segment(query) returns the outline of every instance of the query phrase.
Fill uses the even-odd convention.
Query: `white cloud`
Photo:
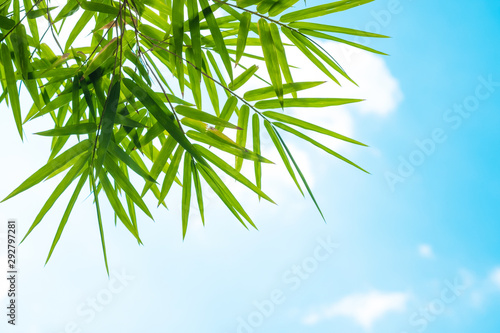
[[[370,329],[375,322],[390,312],[398,311],[402,311],[406,308],[406,304],[409,298],[409,293],[397,292],[388,293],[374,290],[364,294],[359,293],[346,296],[337,302],[331,305],[326,307],[320,311],[310,314],[303,319],[303,323],[311,325],[323,320],[339,316],[349,317],[355,321],[366,330]]]
[[[500,267],[496,267],[492,272],[490,276],[490,279],[497,288],[500,289]]]
[[[431,259],[434,258],[434,255],[432,247],[428,244],[420,244],[418,247],[418,252],[420,256],[427,259]]]

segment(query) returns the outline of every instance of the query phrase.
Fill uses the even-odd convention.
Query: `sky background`
[[[139,246],[124,227],[114,226],[111,208],[104,207],[106,241],[111,274],[108,280],[104,267],[95,212],[90,199],[81,195],[49,264],[43,265],[70,193],[66,193],[19,249],[19,298],[18,326],[13,330],[2,315],[1,332],[46,333],[79,332],[236,332],[240,333],[301,332],[397,333],[430,332],[497,332],[500,328],[500,245],[499,238],[500,206],[499,154],[500,56],[500,2],[491,1],[378,0],[373,3],[322,19],[323,23],[373,31],[393,37],[389,39],[370,40],[368,45],[391,55],[384,57],[329,43],[323,43],[361,87],[325,85],[316,89],[315,96],[366,98],[364,103],[321,110],[294,110],[290,112],[368,144],[369,148],[349,146],[322,137],[324,142],[371,172],[366,174],[306,144],[287,136],[293,153],[306,174],[326,218],[325,224],[309,198],[302,198],[280,164],[264,169],[264,189],[279,205],[271,205],[228,181],[260,229],[246,231],[214,196],[206,195],[206,228],[196,213],[192,214],[187,236],[182,242],[177,188],[166,199],[171,211],[154,210],[155,223],[142,216],[140,230],[144,246]],[[8,107],[0,104],[3,146],[0,168],[0,195],[2,199],[24,179],[39,168],[48,155],[50,141],[31,134],[47,128],[43,122],[26,125],[27,140],[21,144]],[[57,182],[48,181],[0,205],[0,221],[17,218],[19,231],[23,236]],[[294,76],[303,80],[317,80],[322,76],[292,51],[291,61],[302,68]],[[0,280],[0,301],[6,302],[6,280]],[[276,160],[268,139],[263,155]],[[0,251],[0,268],[5,272],[5,245]],[[323,2],[307,1],[311,5]]]

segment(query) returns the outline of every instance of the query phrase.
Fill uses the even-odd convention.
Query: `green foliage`
[[[106,266],[107,260],[100,198],[106,198],[120,221],[141,245],[135,208],[154,218],[143,198],[150,192],[161,206],[174,185],[181,185],[182,237],[186,236],[191,205],[195,196],[202,219],[205,224],[202,187],[210,188],[245,227],[255,225],[238,200],[220,178],[219,172],[225,173],[265,200],[275,203],[262,189],[262,163],[276,163],[261,155],[262,136],[269,136],[290,176],[302,194],[304,187],[317,205],[305,178],[280,132],[285,131],[364,171],[361,167],[310,137],[302,129],[359,145],[363,143],[287,114],[288,107],[327,107],[361,101],[337,97],[299,98],[299,93],[325,83],[320,81],[297,82],[293,79],[287,54],[289,48],[297,48],[333,81],[338,83],[338,75],[352,81],[336,61],[312,37],[343,43],[372,52],[380,52],[337,36],[386,37],[354,29],[305,21],[365,4],[372,0],[345,0],[294,10],[297,0],[238,0],[234,1],[206,0],[100,0],[82,1],[68,0],[62,8],[50,7],[46,0],[23,0],[24,7],[17,1],[6,0],[0,4],[0,99],[11,109],[18,132],[23,137],[23,123],[50,116],[55,126],[36,134],[53,139],[49,161],[3,200],[8,199],[57,174],[66,173],[37,216],[28,234],[35,228],[60,196],[73,182],[77,183],[58,228],[47,259],[51,257],[84,185],[88,182],[93,195]],[[255,172],[254,183],[240,172],[244,163],[253,163]],[[20,94],[29,94],[33,102],[29,110],[21,110]],[[248,82],[257,80],[262,87],[250,89]],[[233,167],[222,152],[232,155]],[[240,64],[251,61],[253,65],[247,68]],[[38,32],[39,28],[48,24],[47,30]],[[142,181],[143,191],[136,191]]]

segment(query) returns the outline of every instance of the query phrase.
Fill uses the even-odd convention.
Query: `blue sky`
[[[112,278],[105,275],[95,214],[91,201],[81,196],[55,253],[46,268],[43,264],[69,195],[65,195],[20,248],[19,327],[11,330],[2,320],[1,331],[30,333],[93,332],[253,332],[394,332],[496,332],[500,327],[500,244],[498,234],[500,218],[499,137],[500,74],[498,36],[500,32],[500,3],[489,1],[438,2],[427,0],[378,1],[322,20],[327,23],[356,28],[378,28],[391,39],[370,41],[370,45],[391,55],[382,57],[325,44],[359,83],[360,88],[327,86],[318,93],[366,98],[363,104],[325,110],[292,110],[368,144],[371,148],[359,148],[326,141],[372,173],[368,176],[303,143],[291,140],[291,146],[309,178],[328,223],[323,222],[310,199],[303,199],[279,166],[266,170],[265,189],[278,203],[278,207],[261,201],[234,185],[260,230],[244,230],[215,198],[207,196],[207,224],[204,229],[198,216],[193,214],[186,241],[182,242],[177,193],[170,195],[170,211],[155,210],[156,223],[143,218],[141,233],[145,246],[140,247],[122,226],[114,227],[111,210],[105,207],[107,244]],[[46,159],[49,142],[29,134],[45,128],[40,123],[27,125],[28,140],[21,144],[6,106],[0,105],[5,144],[0,175],[0,195],[4,197]],[[0,219],[17,218],[22,235],[26,231],[55,183],[49,181],[0,206]],[[302,67],[309,80],[318,79],[305,63]]]

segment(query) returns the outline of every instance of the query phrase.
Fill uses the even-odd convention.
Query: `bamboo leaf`
[[[147,216],[153,219],[153,217],[147,206],[144,202],[139,194],[128,178],[118,166],[111,158],[107,158],[104,163],[104,165],[109,173],[120,187],[134,202]]]
[[[263,192],[260,188],[255,185],[237,170],[229,165],[229,164],[215,154],[209,150],[201,146],[197,146],[198,148],[208,160],[220,169],[233,178],[257,194],[270,202],[275,203],[270,197]]]
[[[199,0],[199,2],[206,20],[212,36],[214,40],[217,51],[221,57],[223,63],[232,81],[233,74],[231,63],[227,49],[220,29],[218,26],[217,21],[209,4],[207,0]]]
[[[295,175],[295,174],[289,160],[281,142],[278,137],[278,135],[274,128],[273,128],[271,123],[265,119],[264,124],[264,125],[280,156],[289,174],[298,188],[302,195],[304,195]]]
[[[66,165],[69,162],[78,156],[87,151],[92,147],[92,142],[89,140],[84,140],[64,152],[57,157],[51,160],[46,164],[29,177],[18,187],[7,196],[2,202],[7,200],[13,197],[39,183],[45,179],[51,174],[56,172]]]
[[[259,32],[262,48],[267,69],[273,86],[277,97],[281,105],[283,102],[283,89],[281,76],[276,48],[275,48],[270,30],[269,25],[265,19],[261,18],[258,22]]]
[[[260,139],[260,127],[259,116],[256,112],[252,117],[252,135],[253,149],[256,154],[261,154]],[[257,161],[254,161],[254,171],[255,175],[256,185],[259,190],[262,188],[262,169],[261,162]],[[260,195],[259,198],[260,200]]]
[[[100,3],[93,1],[80,1],[80,5],[82,9],[89,11],[97,12],[101,13],[110,14],[112,15],[117,16],[119,12],[119,9],[106,4]]]
[[[12,110],[18,131],[21,138],[23,137],[22,132],[22,122],[21,109],[18,91],[17,89],[16,78],[13,67],[11,57],[10,51],[6,44],[2,43],[1,48],[1,60],[4,70],[7,83],[7,90]]]
[[[266,87],[248,91],[244,95],[244,99],[248,101],[253,101],[266,99],[274,97],[275,93],[273,87]],[[283,89],[284,95],[308,89],[313,88],[326,82],[324,81],[315,81],[311,82],[296,82],[288,84],[283,85]]]
[[[366,173],[370,173],[369,172],[359,166],[346,158],[327,147],[309,137],[302,133],[282,123],[273,123],[275,126],[295,135],[299,137],[304,140],[309,142],[321,149],[332,155],[357,168]]]
[[[241,59],[244,53],[245,48],[247,44],[247,39],[250,27],[251,21],[251,14],[247,12],[243,12],[239,20],[240,20],[238,35],[237,42],[235,63],[238,64]]]
[[[53,252],[57,244],[68,221],[70,215],[73,209],[77,199],[89,175],[89,169],[86,169],[81,176],[79,181],[73,193],[67,206],[62,218],[57,230],[48,255],[45,264],[47,264],[50,259]]]
[[[102,119],[101,129],[99,135],[99,146],[97,150],[97,157],[96,161],[94,165],[96,178],[98,179],[101,168],[106,156],[108,149],[109,144],[113,135],[114,123],[118,104],[120,95],[120,81],[116,81],[113,85],[110,92],[105,104]]]
[[[352,103],[363,101],[362,99],[331,98],[295,98],[291,99],[283,99],[283,107],[297,107],[320,108],[325,107],[342,105]],[[274,109],[282,107],[279,100],[273,99],[275,100],[270,100],[260,101],[255,104],[256,109]]]
[[[71,135],[84,134],[93,133],[97,131],[97,125],[94,123],[81,123],[74,125],[69,125],[62,127],[57,127],[53,129],[36,133],[35,134],[43,136],[62,136]]]
[[[240,129],[239,127],[228,122],[218,117],[216,117],[210,114],[196,109],[181,105],[176,106],[176,112],[186,117],[200,121],[209,123],[215,125],[235,129]]]
[[[129,231],[137,240],[141,245],[142,243],[136,228],[134,227],[127,214],[117,195],[117,194],[107,176],[105,172],[102,172],[99,177],[100,177],[100,183],[112,207],[114,212],[123,224]]]
[[[249,116],[249,108],[247,105],[243,105],[240,110],[238,117],[238,126],[242,129],[237,132],[236,139],[237,144],[242,147],[246,147],[247,133],[248,124]],[[236,157],[235,166],[236,170],[240,171],[242,167],[243,163],[243,159],[240,157]]]
[[[196,193],[197,201],[200,213],[201,218],[203,225],[205,225],[204,212],[204,207],[202,191],[201,183],[196,164],[194,160],[192,160],[192,165],[191,167],[193,179],[193,183]]]
[[[160,194],[160,197],[158,205],[165,199],[174,181],[184,150],[182,146],[179,146],[176,151],[172,159],[164,179]]]
[[[308,184],[306,179],[299,167],[288,148],[283,140],[277,131],[276,130],[276,134],[286,151],[286,152],[292,161],[293,164],[305,186],[318,211],[325,222],[327,222],[326,221],[322,212],[317,202],[309,185]]]
[[[363,146],[367,146],[360,142],[337,133],[319,126],[284,114],[276,112],[271,111],[267,111],[263,113],[266,116],[275,120],[283,122],[303,128],[309,130],[313,131],[333,137],[344,141]]]
[[[184,155],[183,183],[182,196],[182,225],[183,239],[185,238],[187,230],[190,207],[191,197],[191,185],[192,181],[191,174],[191,169],[192,159],[187,151]]]
[[[73,181],[78,175],[84,166],[89,160],[90,154],[85,154],[80,157],[75,163],[74,165],[54,190],[51,194],[46,202],[40,211],[37,215],[34,221],[30,227],[21,241],[21,244],[26,238],[39,223],[61,195]]]
[[[247,69],[232,82],[228,85],[228,88],[232,90],[236,90],[240,88],[241,87],[253,77],[259,68],[258,66],[254,65],[253,65]]]
[[[280,22],[288,22],[304,20],[308,19],[322,16],[337,12],[343,11],[353,7],[359,6],[374,1],[372,0],[343,0],[307,8],[291,12],[284,15],[280,18]]]

